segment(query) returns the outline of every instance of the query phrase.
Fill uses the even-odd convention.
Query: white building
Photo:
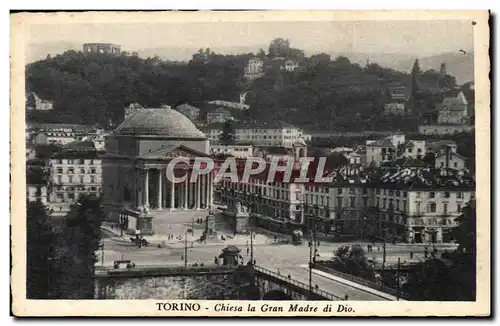
[[[246,67],[245,68],[245,78],[250,79],[254,79],[263,76],[263,68],[264,62],[261,60],[257,58],[252,58],[254,59],[250,59]]]
[[[31,202],[39,201],[45,205],[47,205],[48,201],[48,187],[45,185],[35,185],[27,184],[27,200]]]
[[[390,102],[392,103],[388,103],[384,104],[384,109],[383,113],[386,115],[395,115],[404,116],[406,112],[406,108],[405,103],[404,103]]]
[[[435,163],[435,167],[438,168],[445,168],[459,170],[464,170],[466,167],[466,161],[464,157],[455,152],[450,151],[447,155],[447,153],[441,153],[437,155],[436,156]]]
[[[442,103],[438,108],[439,112],[438,117],[438,124],[442,124],[461,125],[468,123],[468,106],[469,104],[462,90],[460,89],[456,89],[450,91],[445,95]]]
[[[210,155],[229,155],[238,158],[247,158],[253,156],[253,146],[249,145],[228,145],[214,144],[210,144]]]
[[[52,101],[44,100],[37,96],[37,94],[33,92],[29,92],[31,93],[28,93],[27,106],[27,110],[39,111],[43,111],[54,110]]]
[[[291,60],[286,60],[284,64],[283,68],[285,71],[292,72],[299,68],[299,63],[297,61]]]
[[[200,109],[197,108],[188,104],[187,102],[176,107],[177,112],[178,111],[187,117],[192,121],[195,122],[199,120]]]
[[[421,158],[422,160],[426,153],[426,142],[422,140],[409,140],[401,147],[402,151],[400,156],[407,158],[411,157],[411,158],[420,160]]]
[[[89,141],[85,142],[75,142],[70,144],[62,151],[54,155],[49,161],[49,181],[52,191],[49,197],[50,206],[54,209],[54,214],[64,214],[68,212],[70,205],[76,201],[80,194],[91,194],[99,196],[101,192],[102,178],[102,173],[101,160],[92,142]]]
[[[227,121],[233,120],[231,113],[227,110],[223,108],[216,108],[215,110],[208,112],[207,111],[207,115],[206,119],[208,124],[217,123],[224,123]]]
[[[303,134],[302,130],[294,126],[282,121],[273,121],[275,122],[263,123],[258,123],[254,122],[248,123],[234,123],[233,126],[235,137],[235,142],[239,144],[251,144],[255,146],[269,147],[270,146],[292,148],[293,144],[299,139],[305,140],[310,139],[310,136]],[[222,132],[222,126],[207,127],[204,131],[210,141],[218,141]]]

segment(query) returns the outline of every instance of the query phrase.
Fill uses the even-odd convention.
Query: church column
[[[208,174],[206,174],[205,177],[205,208],[208,209],[210,205],[210,192],[209,194],[210,188],[210,179]]]
[[[189,187],[188,178],[188,174],[186,171],[186,177],[184,185],[184,209],[187,209],[188,207],[188,195]]]
[[[149,207],[149,170],[147,169],[145,169],[144,178],[144,200],[143,202],[144,206]]]
[[[157,169],[158,173],[158,209],[161,210],[162,208],[162,174],[163,174],[161,169]]]
[[[209,185],[209,207],[211,208],[213,205],[213,182],[212,173],[210,173],[209,176],[209,181],[208,179]]]
[[[196,182],[196,209],[199,209],[200,207],[200,187],[201,179],[199,175]]]
[[[171,184],[170,195],[170,209],[175,209],[175,184],[172,179],[172,181],[169,183]]]

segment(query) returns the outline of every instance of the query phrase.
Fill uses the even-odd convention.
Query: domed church
[[[150,234],[154,233],[152,221],[156,212],[167,210],[193,210],[208,209],[212,206],[213,196],[212,174],[200,175],[194,184],[189,181],[195,157],[208,157],[209,142],[206,136],[183,114],[168,107],[156,108],[144,108],[131,105],[125,112],[125,119],[106,140],[106,154],[103,159],[103,204],[108,219],[120,222],[124,228],[131,232],[138,230],[142,234]],[[178,163],[173,173],[178,177],[188,174],[185,182],[174,184],[168,180],[166,169],[172,158],[185,157],[189,159],[190,164]]]

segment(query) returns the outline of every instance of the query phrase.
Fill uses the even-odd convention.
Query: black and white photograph
[[[11,184],[18,193],[12,197],[13,262],[17,280],[13,292],[20,297],[16,311],[21,315],[37,314],[29,302],[46,302],[43,314],[56,315],[57,300],[83,300],[102,313],[108,303],[123,299],[127,306],[110,308],[109,314],[134,315],[132,302],[141,302],[142,315],[281,316],[347,316],[377,313],[378,307],[392,304],[392,315],[411,315],[410,307],[428,303],[426,312],[443,313],[459,303],[484,303],[481,315],[489,315],[489,220],[489,43],[488,12],[438,13],[416,16],[409,12],[363,16],[326,13],[318,19],[299,19],[267,11],[257,15],[219,12],[147,13],[104,13],[29,13],[10,16],[21,36],[10,49],[17,83],[12,92],[12,131]],[[447,315],[476,314],[470,305]]]

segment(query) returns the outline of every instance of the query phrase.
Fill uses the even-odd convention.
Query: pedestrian
[[[320,245],[320,241],[318,241],[317,244],[318,248]]]
[[[347,301],[348,299],[348,295],[346,293],[344,300]]]
[[[219,265],[219,261],[217,257],[218,256],[215,256],[214,261],[215,264],[218,265]]]
[[[249,248],[247,246],[246,250],[248,256],[249,253]]]
[[[410,259],[413,259],[413,252],[410,252]]]
[[[274,238],[274,242],[277,242],[277,235],[275,235]]]
[[[183,262],[184,258],[184,255],[182,253],[181,255],[181,259]]]

